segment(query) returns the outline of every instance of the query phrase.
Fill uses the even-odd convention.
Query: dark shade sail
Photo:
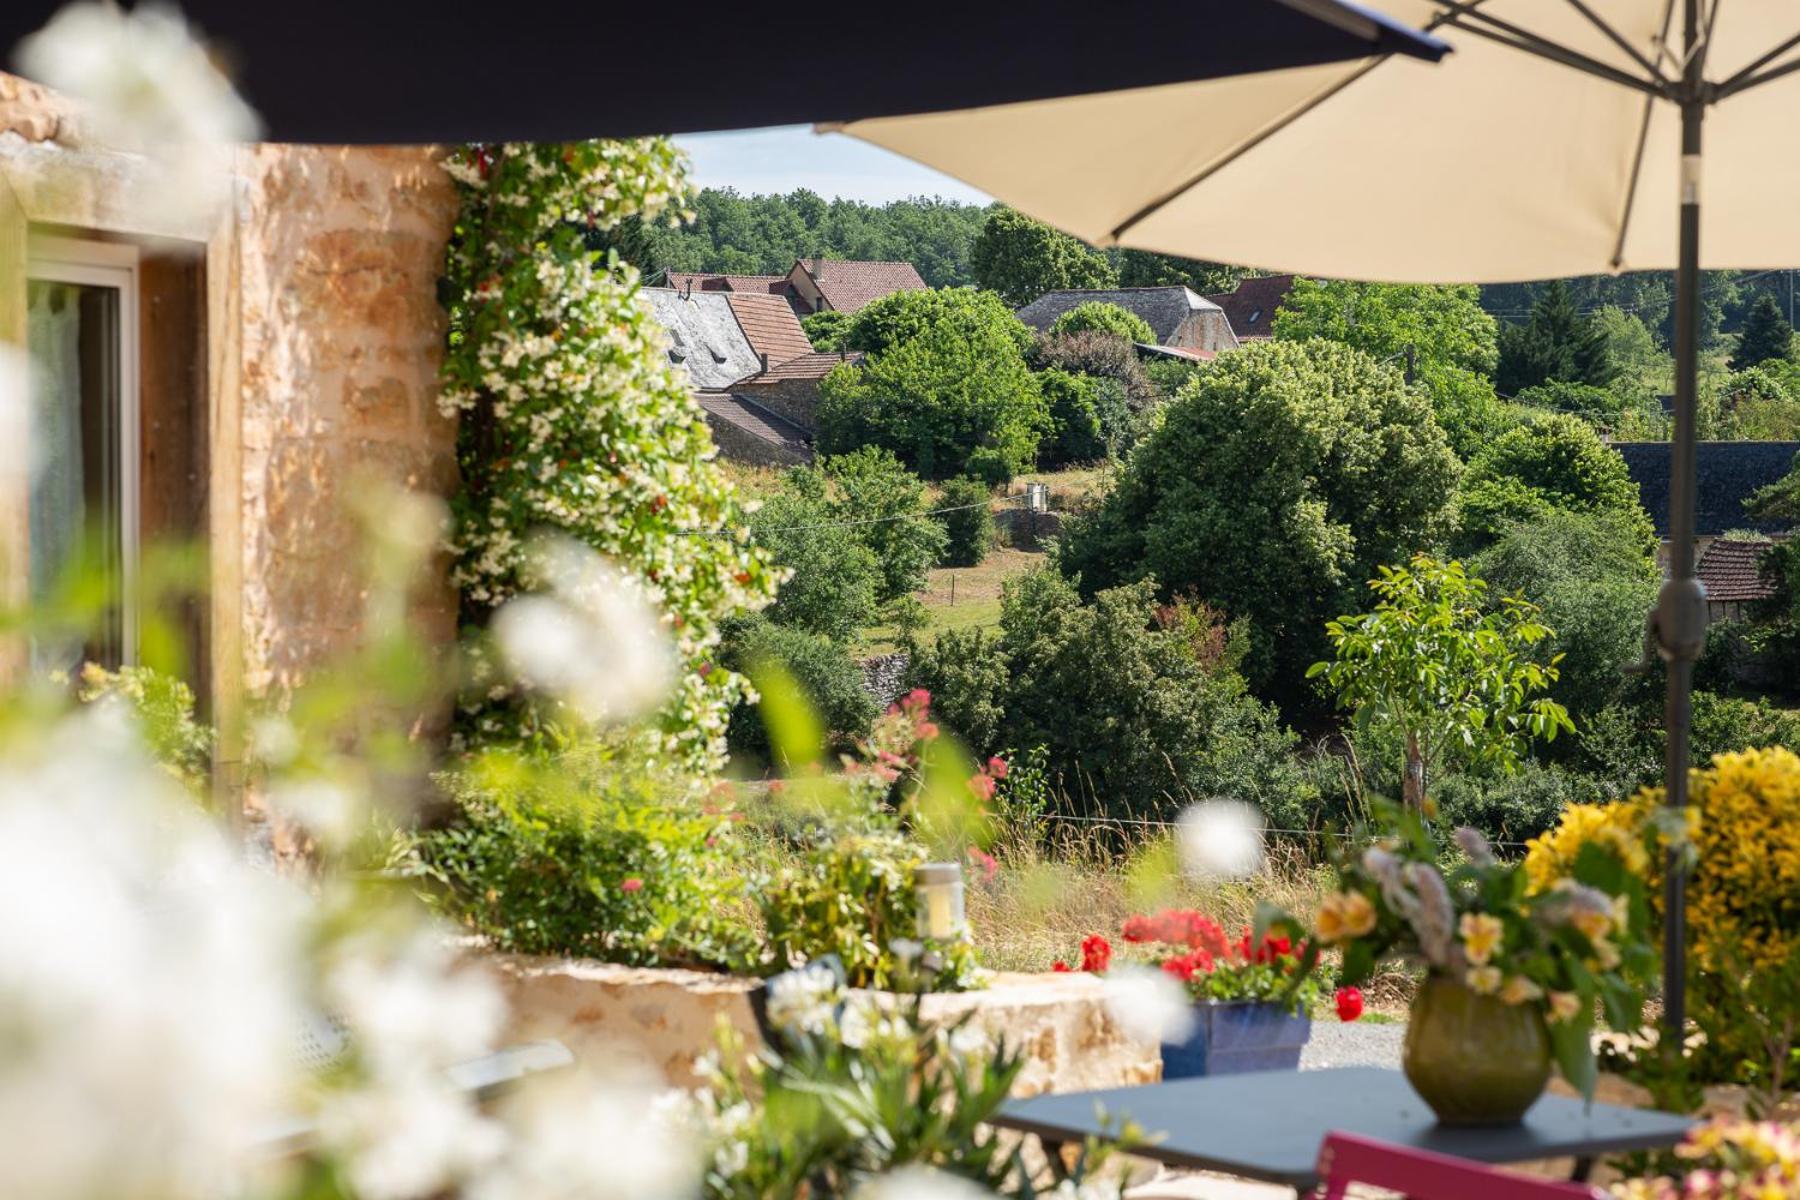
[[[1397,53],[1436,60],[1447,48],[1375,13],[1335,0],[1047,0],[1035,3],[866,2],[826,7],[744,0],[728,5],[535,0],[183,0],[178,7],[230,63],[241,89],[266,123],[269,140],[305,143],[391,144],[494,140],[557,140],[730,129],[948,110],[1197,80]],[[0,7],[0,48],[43,26],[61,4],[48,0],[11,0]]]

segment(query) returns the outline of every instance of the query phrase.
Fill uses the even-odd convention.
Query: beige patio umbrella
[[[830,126],[945,171],[1028,213],[1095,243],[1348,279],[1425,282],[1500,282],[1609,271],[1676,268],[1677,387],[1671,475],[1671,570],[1652,618],[1668,674],[1668,803],[1685,804],[1691,671],[1705,640],[1705,591],[1693,576],[1694,426],[1699,268],[1766,268],[1799,263],[1800,4],[1769,0],[1382,0],[1385,13],[1450,39],[1456,51],[1436,67],[1388,57],[1239,78]],[[1682,1019],[1684,911],[1682,873],[1671,869],[1666,898],[1665,1011],[1676,1028]]]

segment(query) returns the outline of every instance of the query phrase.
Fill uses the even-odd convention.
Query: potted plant
[[[1311,1035],[1311,1011],[1321,992],[1316,962],[1304,962],[1291,936],[1275,931],[1255,940],[1247,929],[1233,942],[1219,924],[1195,909],[1167,909],[1154,914],[1137,914],[1126,919],[1120,932],[1124,942],[1142,949],[1130,957],[1149,962],[1184,986],[1196,1006],[1192,1032],[1184,1041],[1162,1043],[1163,1075],[1169,1079],[1298,1067],[1301,1051]],[[1096,933],[1083,941],[1083,969],[1103,973],[1112,965],[1112,945]],[[1360,996],[1340,996],[1339,1012],[1347,1020],[1361,1013]]]
[[[1446,866],[1420,813],[1377,802],[1377,829],[1360,828],[1349,844],[1331,850],[1341,887],[1327,896],[1307,925],[1272,910],[1259,915],[1258,928],[1306,941],[1300,960],[1309,968],[1325,946],[1341,951],[1340,980],[1353,986],[1368,977],[1381,959],[1396,955],[1421,960],[1428,970],[1414,1001],[1403,1051],[1403,1068],[1415,1089],[1445,1124],[1502,1124],[1517,1121],[1543,1092],[1554,1061],[1571,1084],[1591,1098],[1597,1073],[1590,1036],[1599,1010],[1614,1030],[1639,1029],[1645,985],[1654,977],[1658,958],[1651,938],[1646,879],[1655,857],[1658,826],[1579,819],[1603,811],[1575,806],[1556,835],[1561,852],[1553,863],[1540,853],[1514,864],[1497,861],[1482,835],[1467,827],[1454,831],[1460,859]]]

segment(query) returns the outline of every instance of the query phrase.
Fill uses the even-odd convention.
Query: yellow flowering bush
[[[1630,800],[1606,805],[1573,804],[1566,807],[1557,826],[1528,842],[1525,866],[1530,894],[1547,892],[1560,880],[1571,877],[1582,848],[1592,842],[1612,849],[1635,875],[1648,876],[1653,863],[1643,835],[1650,806],[1644,792]]]

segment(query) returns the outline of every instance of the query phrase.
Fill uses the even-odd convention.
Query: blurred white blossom
[[[1108,1013],[1130,1039],[1145,1042],[1182,1042],[1194,1033],[1195,1023],[1192,1001],[1181,983],[1163,971],[1139,966],[1122,966],[1110,971],[1105,979],[1105,1002]]]
[[[1182,867],[1189,875],[1204,879],[1238,879],[1253,875],[1262,864],[1264,822],[1261,812],[1252,805],[1238,801],[1210,800],[1189,806],[1179,817],[1176,829],[1176,842]]]
[[[162,205],[170,217],[202,214],[228,197],[228,146],[255,140],[260,123],[175,8],[157,3],[139,4],[128,11],[113,3],[84,0],[62,7],[44,28],[20,41],[15,59],[20,73],[84,103],[83,117],[94,138],[111,148],[146,155],[158,175],[142,199]]]
[[[674,651],[656,608],[639,584],[588,548],[567,539],[553,539],[539,546],[533,565],[546,590],[509,600],[494,617],[493,631],[514,677],[528,686],[558,696],[589,721],[625,722],[656,709],[667,695],[677,673]]]
[[[833,1026],[842,989],[839,981],[830,969],[815,964],[774,976],[767,984],[767,1018],[770,1025],[783,1031],[820,1036]]]
[[[987,1190],[966,1179],[921,1166],[907,1166],[870,1181],[856,1190],[853,1200],[978,1200],[992,1196]]]
[[[577,1077],[559,1086],[536,1088],[507,1109],[506,1117],[520,1131],[496,1166],[465,1189],[469,1200],[636,1200],[653,1197],[677,1200],[694,1195],[698,1184],[697,1156],[686,1132],[650,1089]]]
[[[172,781],[141,755],[117,703],[100,703],[62,721],[27,751],[15,745],[0,767],[0,1029],[6,1030],[0,1062],[0,1195],[42,1200],[200,1196],[226,1192],[251,1143],[291,1097],[296,1077],[295,1032],[299,1026],[295,970],[302,930],[300,898],[284,885],[245,866]]]

